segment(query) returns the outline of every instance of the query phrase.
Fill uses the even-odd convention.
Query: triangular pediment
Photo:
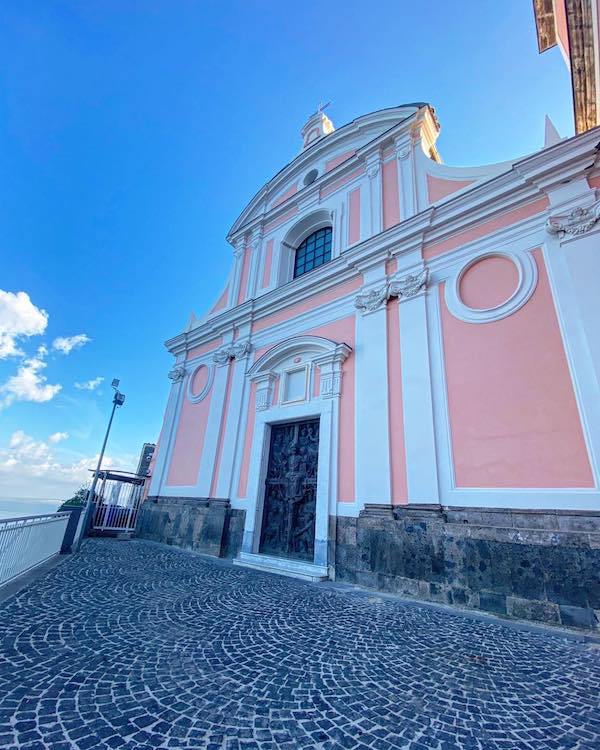
[[[411,119],[421,109],[429,106],[424,103],[415,103],[377,111],[356,119],[316,141],[313,145],[303,149],[296,157],[259,190],[242,212],[228,234],[228,239],[232,238],[248,225],[267,213],[275,207],[287,201],[317,180],[321,180],[330,172],[344,164],[375,140]]]

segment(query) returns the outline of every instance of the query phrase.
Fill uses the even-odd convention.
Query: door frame
[[[271,425],[299,421],[312,418],[319,419],[319,441],[317,475],[315,522],[314,565],[328,566],[329,514],[335,512],[335,489],[337,485],[338,399],[318,399],[310,402],[274,407],[257,413],[254,427],[248,484],[248,507],[246,515],[242,551],[259,555],[260,538],[264,497],[264,487],[268,465],[270,443]]]
[[[277,423],[269,423],[269,434],[267,454],[267,475],[272,456],[272,444],[273,428],[279,426],[288,429],[297,425],[306,424],[317,424],[318,433],[317,442],[317,454],[316,483],[314,487],[314,511],[313,534],[312,545],[313,543],[313,556],[306,559],[314,560],[314,546],[316,538],[316,514],[317,492],[319,471],[318,460],[318,447],[320,444],[320,418],[307,418],[299,420],[295,419],[290,421]],[[257,504],[257,535],[259,542],[259,554],[263,554],[272,555],[272,553],[261,551],[264,521],[265,503],[267,496],[267,477],[266,475],[263,484],[262,501]],[[274,555],[282,558],[302,561],[304,559],[290,555],[288,549],[288,554]],[[292,515],[292,506],[288,506],[288,513]]]

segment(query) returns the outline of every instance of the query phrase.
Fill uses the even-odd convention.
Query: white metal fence
[[[21,517],[0,520],[0,585],[8,582],[49,559],[60,552],[70,515],[70,511],[50,514]]]
[[[142,499],[145,477],[125,472],[113,471],[103,471],[99,473],[100,481],[99,489],[96,494],[93,523],[93,529],[98,532],[131,532],[135,530],[138,512]]]

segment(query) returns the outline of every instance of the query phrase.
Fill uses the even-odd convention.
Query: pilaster
[[[217,479],[216,494],[218,498],[231,498],[233,490],[232,486],[234,474],[234,463],[238,451],[243,442],[245,433],[242,424],[246,415],[243,409],[249,353],[249,349],[245,354],[240,353],[235,362],[235,369],[231,379],[227,420],[223,427],[224,433],[219,471],[219,475]],[[242,335],[247,335],[249,331],[249,325],[246,331],[241,331]]]
[[[369,222],[370,236],[376,235],[381,233],[383,227],[382,212],[382,183],[381,154],[378,152],[367,159],[367,174],[369,186],[369,193],[365,198],[369,203]]]
[[[263,266],[263,249],[264,245],[262,233],[260,228],[258,228],[252,238],[250,248],[246,250],[252,252],[246,299],[251,299],[255,298],[257,293],[257,289],[260,273]]]
[[[578,185],[569,184],[558,190],[550,192],[551,207],[546,227],[548,231],[544,256],[550,280],[564,343],[596,485],[600,483],[600,402],[597,395],[600,390],[600,335],[598,325],[598,279],[600,275],[600,201],[595,190],[589,188],[586,180],[581,180]]]
[[[216,372],[213,383],[211,400],[205,434],[199,473],[196,487],[199,497],[209,497],[218,448],[227,388],[228,372],[232,360],[245,358],[250,350],[250,345],[248,341],[233,341],[231,337],[229,341],[213,354],[212,358],[216,368]]]
[[[414,166],[414,153],[412,140],[409,134],[405,134],[400,138],[395,141],[395,153],[397,161],[398,188],[400,207],[400,215],[401,221],[404,221],[417,213],[416,186],[414,177],[415,173]]]
[[[399,318],[402,395],[407,476],[408,498],[409,503],[439,503],[439,493],[435,440],[431,374],[426,302],[426,274],[421,267],[398,273],[394,282],[398,289],[404,288],[410,290],[408,294],[399,295]]]
[[[172,368],[168,375],[172,383],[167,402],[157,459],[155,464],[150,486],[149,494],[156,496],[160,495],[165,482],[175,438],[180,408],[183,395],[186,372],[184,364],[180,362]]]
[[[229,297],[229,307],[236,307],[239,292],[246,248],[246,238],[243,236],[236,241],[234,252],[234,265],[233,274]]]
[[[389,451],[387,447],[389,428],[387,348],[387,321],[386,317],[387,281],[384,268],[380,267],[364,273],[366,285],[355,302],[360,312],[356,317],[355,373],[356,439],[355,443],[356,497],[360,503],[374,502],[391,503],[391,480]]]

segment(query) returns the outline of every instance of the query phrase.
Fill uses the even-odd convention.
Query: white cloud
[[[69,498],[77,488],[88,482],[92,474],[89,470],[95,468],[99,456],[88,456],[76,455],[75,459],[69,462],[59,461],[52,446],[44,441],[38,441],[21,430],[12,433],[7,449],[0,448],[0,483],[2,494],[11,497],[38,497],[64,499]],[[132,470],[133,457],[128,456],[121,460],[117,460],[105,455],[102,468],[127,469]]]
[[[69,432],[60,432],[60,431],[52,434],[48,437],[48,441],[54,444],[58,443],[65,440],[69,438]]]
[[[20,355],[24,353],[17,347],[17,338],[43,334],[46,329],[48,321],[48,314],[33,304],[28,294],[22,291],[15,293],[0,290],[0,359],[15,355]]]
[[[52,348],[64,354],[68,354],[75,349],[82,347],[91,340],[86,334],[80,334],[70,337],[56,337],[52,343]]]
[[[63,387],[59,384],[48,384],[46,376],[41,372],[47,365],[42,359],[44,347],[40,347],[36,356],[23,361],[17,370],[17,374],[9,378],[4,385],[0,386],[0,408],[8,406],[17,401],[28,401],[40,403],[50,401]]]
[[[87,381],[81,382],[75,382],[75,387],[80,390],[86,390],[93,391],[104,381],[103,377],[99,376],[95,378]]]

